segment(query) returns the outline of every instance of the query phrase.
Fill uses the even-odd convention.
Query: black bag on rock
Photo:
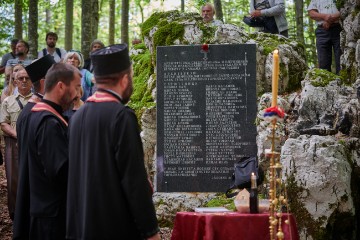
[[[268,33],[277,34],[279,33],[278,30],[275,19],[274,17],[258,17],[244,16],[242,21],[250,27],[256,27],[263,28],[263,32]]]
[[[232,197],[236,195],[238,193],[231,193],[231,190],[236,189],[250,188],[251,186],[251,176],[252,172],[254,172],[256,176],[257,180],[257,185],[259,186],[263,181],[264,177],[264,173],[261,167],[259,167],[258,162],[256,157],[244,157],[234,164],[234,172],[232,177],[232,181],[230,187],[226,192],[226,196],[228,197]]]
[[[262,17],[258,17],[244,16],[243,18],[243,22],[249,26],[250,27],[264,27],[264,18]]]

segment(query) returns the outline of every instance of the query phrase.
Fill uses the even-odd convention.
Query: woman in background
[[[82,87],[80,87],[80,91],[77,93],[76,98],[74,102],[73,108],[71,109],[69,109],[62,114],[67,117],[68,117],[69,120],[72,116],[84,103],[81,99],[81,98],[83,95],[83,91]]]
[[[21,64],[16,64],[18,65],[6,67],[5,72],[6,80],[5,78],[6,83],[6,87],[3,89],[1,97],[1,102],[3,102],[6,97],[16,94],[18,92],[16,79],[15,76],[18,71],[24,69],[24,66]]]
[[[87,70],[83,68],[84,64],[83,56],[79,51],[71,50],[65,55],[63,62],[74,66],[79,69],[82,75],[81,83],[83,90],[83,95],[81,98],[82,101],[86,101],[87,98],[92,95],[93,91],[94,83],[93,78],[93,74]]]
[[[99,49],[103,48],[106,46],[99,40],[98,39],[94,40],[91,44],[90,49],[90,54],[95,51]],[[91,58],[89,56],[89,58],[85,60],[84,67],[86,69],[92,73],[93,71],[93,66],[91,62]]]

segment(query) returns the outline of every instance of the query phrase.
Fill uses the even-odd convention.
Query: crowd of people
[[[5,73],[5,85],[1,97],[0,123],[5,145],[4,157],[7,182],[9,215],[14,224],[13,239],[114,239],[120,236],[125,239],[160,239],[155,211],[152,201],[152,187],[147,177],[143,159],[143,151],[135,114],[126,104],[129,100],[132,92],[132,79],[133,73],[127,45],[123,44],[112,45],[107,47],[99,40],[94,40],[89,48],[91,57],[85,60],[79,51],[72,50],[68,51],[56,47],[58,37],[55,32],[46,33],[46,48],[39,51],[36,61],[28,57],[29,45],[25,40],[11,40],[11,52],[3,56],[0,68],[0,74]],[[332,0],[312,0],[308,8],[309,16],[317,22],[316,36],[319,67],[331,71],[332,48],[335,54],[336,74],[340,69],[340,36],[339,12]],[[253,0],[250,4],[250,14],[252,18],[263,17],[265,21],[270,21],[273,29],[262,28],[261,31],[288,36],[288,26],[285,16],[284,0]],[[215,11],[213,4],[206,3],[200,10],[204,23],[219,26],[222,22],[214,19]]]
[[[340,68],[340,56],[342,53],[340,45],[340,33],[342,29],[339,22],[340,13],[336,6],[335,1],[331,0],[312,0],[307,8],[308,12],[310,18],[316,21],[316,45],[318,60],[318,68],[327,70],[331,72],[331,68],[333,56],[334,56],[336,69],[336,74],[339,74]],[[256,27],[259,31],[267,33],[278,34],[288,37],[288,24],[286,19],[285,6],[285,0],[250,0],[250,16],[243,19],[245,23],[252,27]]]
[[[22,40],[13,40],[11,44],[12,52],[3,58],[6,77],[6,86],[2,94],[0,122],[5,144],[5,151],[4,155],[8,194],[8,208],[10,217],[13,221],[13,239],[114,239],[118,238],[131,239],[160,239],[159,230],[152,198],[152,187],[148,179],[143,159],[143,151],[136,116],[132,110],[126,106],[132,93],[132,77],[133,73],[127,45],[119,44],[106,47],[97,39],[90,45],[91,57],[85,60],[80,52],[72,50],[68,51],[56,47],[57,33],[49,32],[46,36],[47,47],[39,51],[37,60],[28,58],[29,44]]]

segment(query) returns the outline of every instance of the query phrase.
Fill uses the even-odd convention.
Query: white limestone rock
[[[356,88],[341,85],[337,79],[330,81],[328,85],[315,87],[311,82],[323,80],[321,79],[311,79],[310,71],[302,83],[303,88],[300,97],[294,106],[293,111],[297,116],[297,120],[289,125],[289,131],[296,135],[294,132],[301,134],[332,135],[336,134],[340,131],[344,134],[349,134],[354,126],[358,124],[357,115],[360,110],[359,105],[350,100],[356,99]],[[351,135],[355,137],[357,135]]]
[[[152,107],[152,108],[145,109],[143,114],[141,118],[142,130],[140,134],[143,143],[144,155],[144,159],[145,165],[149,174],[150,174],[151,178],[153,178],[156,170],[154,167],[154,157],[155,153],[156,137],[156,107]]]
[[[156,213],[159,221],[164,222],[173,223],[177,212],[186,211],[194,211],[194,208],[204,206],[207,202],[216,197],[216,193],[170,193],[156,192],[153,196],[154,205],[156,206]]]
[[[302,135],[296,139],[288,139],[282,148],[281,157],[281,162],[283,165],[283,178],[294,177],[295,183],[303,191],[297,193],[297,196],[290,196],[297,198],[302,202],[305,208],[311,215],[314,220],[324,219],[322,227],[325,227],[329,218],[335,211],[344,212],[355,214],[351,191],[351,175],[352,169],[348,157],[347,147],[332,136],[312,136]],[[359,158],[359,152],[353,154],[352,159]]]
[[[239,27],[232,24],[223,24],[219,26],[218,26],[216,31],[214,35],[214,41],[215,43],[224,44],[240,44],[245,43],[248,38],[248,34],[246,33],[242,27]]]

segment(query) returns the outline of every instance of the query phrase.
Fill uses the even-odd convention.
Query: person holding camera
[[[251,27],[258,27],[261,32],[284,35],[282,36],[288,37],[288,24],[286,19],[285,8],[285,4],[284,0],[250,0],[250,12],[251,18],[246,21],[245,17],[243,21]]]

